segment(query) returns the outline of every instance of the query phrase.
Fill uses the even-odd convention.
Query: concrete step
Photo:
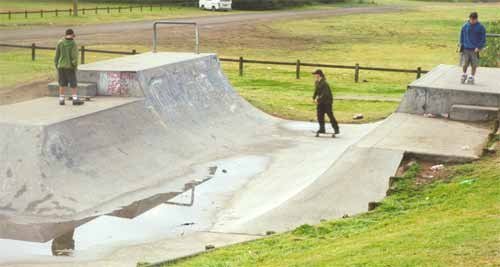
[[[97,95],[97,84],[93,83],[78,83],[78,94],[81,96],[86,96],[93,97]],[[48,83],[49,95],[52,96],[59,96],[59,86],[58,82],[53,82],[49,84]],[[72,94],[71,89],[67,89],[66,88],[65,95],[69,95],[68,96]]]
[[[456,104],[451,106],[450,117],[451,120],[462,121],[477,122],[486,121],[490,121],[495,120],[499,118],[499,113],[500,109],[497,107],[493,107],[470,105],[460,105]]]

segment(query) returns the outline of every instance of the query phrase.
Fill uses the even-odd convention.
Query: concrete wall
[[[451,106],[456,104],[495,107],[500,107],[500,95],[498,94],[485,93],[470,91],[449,90],[410,86],[407,91],[397,111],[401,113],[420,114],[430,113],[433,114],[449,114],[451,110]]]

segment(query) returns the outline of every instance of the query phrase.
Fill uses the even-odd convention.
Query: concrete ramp
[[[406,155],[433,157],[437,161],[470,161],[478,158],[490,132],[488,125],[450,121],[443,114],[459,109],[461,118],[470,109],[475,110],[474,116],[482,118],[481,110],[492,112],[491,108],[475,109],[475,105],[486,104],[498,108],[497,78],[485,74],[497,74],[496,70],[482,68],[477,85],[465,85],[454,83],[456,68],[440,66],[411,85],[397,113],[380,123],[364,125],[342,125],[342,134],[335,139],[312,137],[316,124],[284,121],[267,115],[253,107],[235,92],[221,70],[219,59],[213,54],[167,53],[145,53],[81,66],[78,74],[80,82],[94,85],[98,96],[83,106],[58,106],[56,98],[46,98],[0,107],[0,190],[0,249],[9,249],[7,264],[35,255],[46,255],[47,245],[6,239],[46,242],[74,229],[77,244],[89,250],[95,248],[100,256],[107,249],[163,240],[157,251],[141,250],[141,257],[130,258],[131,266],[153,254],[163,260],[165,248],[181,246],[193,252],[192,244],[220,238],[220,245],[256,238],[268,231],[287,231],[306,223],[310,224],[367,211],[369,202],[382,200],[388,188],[389,178],[394,175]],[[89,258],[77,256],[63,261],[69,265]],[[189,203],[190,189],[198,184],[194,202]],[[197,239],[201,233],[210,232],[210,239]],[[109,258],[102,266],[111,266]],[[43,265],[52,260],[44,257]],[[124,248],[120,255],[129,255]],[[168,255],[181,256],[182,252]]]
[[[210,54],[203,55],[159,53],[126,57],[82,66],[79,74],[81,82],[93,82],[97,84],[100,96],[82,106],[58,106],[55,98],[46,98],[0,107],[0,148],[3,152],[0,156],[0,180],[2,184],[2,193],[0,197],[0,213],[9,219],[0,226],[0,238],[17,238],[9,228],[19,229],[18,224],[42,224],[48,227],[56,223],[71,223],[104,214],[121,215],[116,211],[139,200],[148,198],[157,194],[167,194],[171,198],[189,189],[186,184],[203,181],[210,177],[208,167],[203,165],[215,160],[239,154],[243,150],[250,150],[254,147],[267,147],[268,151],[279,146],[280,142],[271,141],[279,120],[270,117],[254,108],[236,94],[221,71],[217,56]],[[42,234],[34,236],[32,240],[46,241],[54,237],[54,230],[41,229]]]
[[[461,68],[457,66],[447,65],[439,65],[421,78],[410,84],[401,104],[397,112],[416,114],[433,114],[448,117],[453,117],[453,105],[459,105],[478,106],[477,110],[488,108],[500,108],[500,69],[496,68],[479,68],[474,85],[461,83],[460,78],[462,74]],[[476,119],[478,116],[471,116]],[[467,121],[476,121],[471,119]]]

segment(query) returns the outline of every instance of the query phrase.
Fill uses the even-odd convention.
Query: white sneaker
[[[468,75],[467,74],[463,74],[461,77],[461,83],[463,84],[467,81]]]
[[[474,84],[475,81],[474,76],[469,76],[467,80],[467,83],[470,84]]]

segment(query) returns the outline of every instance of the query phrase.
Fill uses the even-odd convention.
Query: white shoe
[[[474,84],[475,80],[473,76],[469,76],[467,80],[467,83],[470,84]]]
[[[467,74],[463,74],[461,77],[461,83],[464,84],[467,80],[468,77]]]

